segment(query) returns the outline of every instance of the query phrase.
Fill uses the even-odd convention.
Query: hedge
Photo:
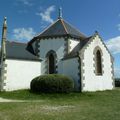
[[[72,79],[64,75],[56,74],[49,74],[47,75],[42,75],[35,78],[31,81],[30,87],[32,92],[47,93],[68,93],[72,91],[73,91],[74,85],[74,83]]]
[[[120,78],[115,78],[115,87],[120,87]]]

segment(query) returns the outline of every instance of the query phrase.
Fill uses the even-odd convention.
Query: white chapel
[[[61,13],[57,20],[41,33],[33,37],[27,44],[8,40],[7,37],[7,21],[5,17],[4,20],[2,32],[2,37],[0,55],[0,91],[9,91],[21,89],[26,89],[30,88],[30,83],[32,79],[40,75],[49,74],[62,74],[66,75],[70,77],[74,80],[75,88],[74,86],[75,91],[89,91],[106,90],[110,90],[114,88],[114,80],[113,63],[113,59],[110,53],[104,42],[97,31],[92,36],[87,36],[82,33],[62,18]]]

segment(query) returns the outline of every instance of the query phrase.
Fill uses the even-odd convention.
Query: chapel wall
[[[68,76],[72,78],[74,81],[75,86],[75,90],[78,91],[80,90],[80,68],[79,64],[80,66],[79,62],[80,62],[78,57],[70,59],[68,59],[63,61],[63,74]]]
[[[70,52],[81,42],[75,39],[69,39],[70,42],[69,43],[70,48],[69,52]]]
[[[82,74],[82,87],[83,91],[93,91],[102,90],[113,89],[114,87],[113,69],[113,63],[111,62],[113,62],[109,52],[101,40],[102,39],[98,37],[100,36],[96,36],[92,41],[92,42],[87,45],[84,49],[85,49],[84,54],[83,52],[81,56]],[[97,47],[101,49],[101,53],[102,69],[103,72],[102,75],[96,75],[95,66],[95,58],[94,51],[96,47],[97,49]]]
[[[30,87],[30,83],[32,79],[40,75],[41,75],[40,66],[41,68],[41,63],[39,61],[35,61],[21,60],[10,59],[6,59],[5,64],[6,62],[6,79],[4,81],[4,89],[5,91],[9,91],[21,89],[29,89]]]
[[[40,40],[39,45],[40,46],[39,49],[39,56],[41,60],[42,58],[41,65],[41,74],[47,74],[47,59],[46,57],[48,56],[46,56],[48,52],[52,50],[53,51],[55,52],[57,56],[56,61],[56,69],[57,73],[62,73],[63,69],[62,71],[63,68],[61,66],[62,62],[61,64],[61,60],[65,55],[67,51],[66,50],[67,41],[63,38],[48,38],[50,39],[46,39]]]

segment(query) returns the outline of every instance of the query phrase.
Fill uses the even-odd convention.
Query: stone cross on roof
[[[60,6],[59,10],[59,14],[58,19],[61,19],[62,17],[62,8]]]

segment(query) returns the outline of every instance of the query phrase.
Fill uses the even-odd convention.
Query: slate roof
[[[41,39],[44,38],[55,37],[68,36],[78,39],[83,39],[88,38],[86,36],[70,24],[63,19],[61,18],[56,21],[42,32],[34,37],[29,43],[31,44],[32,43],[36,40],[37,40],[37,38]]]
[[[30,52],[35,55],[33,48],[32,43],[37,40],[40,39],[55,37],[66,37],[66,36],[74,38],[80,40],[80,44],[77,45],[69,54],[65,56],[65,60],[67,58],[69,58],[77,56],[77,52],[81,50],[84,45],[88,42],[90,37],[85,36],[85,35],[71,25],[63,19],[61,18],[60,18],[56,21],[46,29],[42,32],[34,37],[29,43],[28,41],[27,50]]]
[[[32,55],[31,53],[26,50],[26,48],[27,44],[25,43],[14,42],[13,40],[13,42],[9,41],[6,41],[6,58],[17,59],[29,60],[40,61],[40,59],[36,56]]]
[[[53,36],[60,36],[69,35],[73,37],[80,38],[85,38],[87,37],[78,30],[64,20],[63,19],[59,19],[55,22],[49,27],[44,31],[37,36],[39,38]]]

